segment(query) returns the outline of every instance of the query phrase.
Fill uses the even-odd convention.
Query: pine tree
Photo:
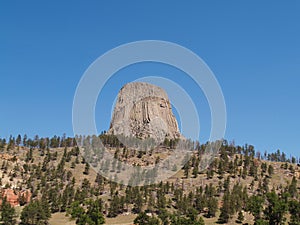
[[[49,219],[51,216],[49,208],[49,206],[45,201],[35,200],[26,205],[22,211],[21,216],[21,224],[24,225],[42,225],[47,224]]]
[[[243,215],[242,211],[239,211],[237,219],[236,223],[237,222],[238,223],[242,223],[244,219],[244,215]]]
[[[119,204],[120,200],[119,202],[118,192],[116,192],[113,196],[111,201],[110,206],[108,210],[108,217],[116,217],[119,213]]]
[[[276,191],[272,191],[271,193],[267,193],[267,197],[268,205],[264,213],[266,217],[270,224],[278,225],[284,223],[285,219],[285,217],[284,216],[287,210],[287,206],[286,202],[282,199],[280,199],[278,195],[274,192]]]
[[[187,179],[189,176],[189,171],[191,167],[190,166],[190,162],[188,161],[184,166],[184,174]]]
[[[28,135],[24,134],[23,139],[23,146],[27,146],[27,136]]]
[[[155,225],[159,224],[159,220],[157,218],[148,216],[145,212],[143,212],[139,213],[139,214],[134,221],[134,224],[139,225]]]
[[[87,164],[86,162],[85,167],[83,174],[88,175],[89,173],[90,166],[88,162]]]
[[[105,222],[104,215],[103,217],[102,210],[102,202],[100,199],[94,200],[96,201],[90,200],[88,203],[88,209],[86,213],[87,217],[87,224],[92,225],[97,225],[104,224]]]
[[[134,202],[134,206],[133,211],[136,213],[140,213],[142,208],[143,204],[142,196],[139,191],[136,193],[136,196]]]
[[[262,212],[264,199],[260,196],[253,195],[248,199],[246,208],[254,217],[255,221],[257,221],[261,218],[261,214]]]
[[[223,160],[221,158],[219,161],[217,173],[220,175],[218,176],[222,178],[225,172],[225,168],[224,170],[225,165]]]
[[[76,219],[78,218],[85,213],[85,212],[82,206],[81,207],[79,201],[74,201],[71,205],[69,209],[68,210],[68,214],[72,216],[71,217],[72,219]]]
[[[6,225],[12,225],[16,224],[15,215],[16,212],[15,211],[14,207],[11,206],[9,202],[7,202],[6,196],[2,201],[1,210],[1,218],[2,222]]]
[[[230,183],[230,179],[229,175],[225,181],[224,179],[224,183],[223,186],[225,191],[227,191],[229,188]]]
[[[165,208],[166,206],[166,199],[165,194],[161,191],[163,190],[159,190],[157,193],[157,207],[159,211]]]
[[[296,197],[297,195],[297,181],[295,177],[295,175],[292,180],[290,186],[289,184],[288,190],[289,194],[293,197]]]
[[[16,139],[16,144],[19,146],[21,143],[22,139],[20,134],[19,134]]]
[[[208,207],[207,215],[206,215],[208,218],[213,217],[215,217],[217,209],[218,209],[218,200],[214,197],[210,197],[207,202],[207,209]]]
[[[274,169],[272,165],[269,165],[268,169],[268,173],[269,177],[273,177],[272,176],[274,172]]]
[[[199,162],[200,164],[199,159],[196,159],[193,167],[193,173],[192,171],[194,178],[197,178],[199,171]]]
[[[296,200],[291,200],[289,203],[289,211],[291,215],[291,219],[289,223],[291,225],[299,225],[300,223],[300,202]]]
[[[219,215],[218,222],[221,223],[227,223],[230,217],[230,212],[232,205],[231,207],[230,200],[230,193],[228,189],[224,194],[223,199],[223,204],[220,210],[221,212],[220,217]]]

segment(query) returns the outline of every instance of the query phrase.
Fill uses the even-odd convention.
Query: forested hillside
[[[294,224],[300,224],[299,168],[297,157],[288,158],[283,152],[268,153],[256,151],[252,145],[237,146],[233,143],[223,142],[219,152],[206,170],[200,172],[199,167],[206,144],[194,143],[194,154],[185,166],[175,175],[164,182],[138,187],[127,186],[110,181],[95,172],[80,154],[79,148],[74,138],[61,137],[41,138],[37,136],[32,139],[21,135],[7,139],[0,139],[1,193],[2,200],[1,207],[1,219],[3,224],[48,224],[55,224],[55,215],[65,215],[65,221],[71,220],[70,224],[158,224],[212,224],[216,223],[281,224],[285,223]],[[139,163],[148,158],[152,159],[148,163],[156,163],[162,158],[161,153],[172,152],[176,145],[176,140],[167,140],[151,152],[134,151],[124,146],[112,135],[102,134],[98,136],[84,138],[92,143],[94,139],[100,138],[107,148],[114,153],[115,158],[129,162]],[[12,200],[5,190],[13,190],[17,198],[17,206],[11,204]],[[122,167],[115,165],[106,165],[108,170],[121,171]],[[26,191],[31,194],[22,195]]]

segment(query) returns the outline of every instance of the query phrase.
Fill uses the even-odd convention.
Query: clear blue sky
[[[240,144],[248,143],[254,145],[259,151],[280,149],[290,154],[299,156],[300,124],[300,93],[299,89],[300,79],[300,1],[211,1],[192,1],[177,3],[173,1],[7,1],[0,2],[0,104],[0,137],[22,134],[46,136],[65,133],[72,136],[72,103],[77,84],[87,67],[99,56],[118,45],[137,40],[156,39],[174,42],[189,48],[200,56],[213,71],[222,88],[226,102],[228,115],[227,122],[226,138]],[[99,130],[107,129],[109,125],[111,105],[119,89],[124,83],[138,78],[142,75],[158,75],[173,76],[180,82],[181,76],[178,71],[159,65],[148,65],[125,68],[121,80],[117,73],[107,87],[105,100],[97,105]],[[208,131],[209,110],[200,93],[198,109],[201,110],[204,141]],[[188,85],[188,81],[182,81],[182,85]]]

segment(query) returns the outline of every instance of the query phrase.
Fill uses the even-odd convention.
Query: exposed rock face
[[[15,207],[20,205],[20,200],[19,200],[21,196],[25,198],[24,199],[25,203],[29,203],[32,195],[30,191],[29,190],[25,190],[19,191],[11,189],[1,189],[0,192],[1,199],[0,200],[0,205],[1,205],[4,197],[6,197],[7,201],[9,202],[11,206]]]
[[[125,85],[119,92],[118,97],[110,126],[109,133],[112,133],[116,135],[123,135],[129,137],[131,136],[143,139],[151,137],[157,141],[163,141],[166,137],[172,139],[181,137],[176,119],[172,112],[171,105],[165,91],[159,87],[148,83],[138,82],[133,82]]]

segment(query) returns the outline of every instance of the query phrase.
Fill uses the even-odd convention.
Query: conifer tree
[[[242,211],[239,211],[237,219],[236,223],[237,222],[238,223],[242,223],[244,219],[244,215],[243,215]]]
[[[7,197],[3,198],[1,208],[1,218],[2,222],[6,225],[12,225],[16,224],[15,215],[16,217],[15,212],[16,214],[14,207],[11,206],[9,202],[8,203],[6,198]]]
[[[230,193],[228,189],[224,194],[223,199],[223,204],[220,210],[221,212],[220,217],[219,215],[218,222],[221,223],[227,223],[229,221],[230,215],[230,210],[231,210],[230,208],[232,207],[230,203]]]

